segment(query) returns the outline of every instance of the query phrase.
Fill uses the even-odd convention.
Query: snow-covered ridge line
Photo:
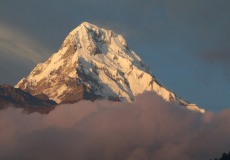
[[[38,65],[34,68],[27,78],[24,78],[15,86],[27,91],[34,95],[41,94],[41,93],[45,94],[51,99],[59,103],[73,103],[83,99],[88,99],[92,100],[97,99],[106,99],[132,102],[137,94],[141,94],[146,91],[154,91],[166,101],[174,103],[199,112],[205,112],[204,110],[179,98],[174,94],[157,82],[148,67],[134,51],[130,50],[124,38],[120,35],[113,32],[113,31],[100,28],[87,22],[84,22],[68,34],[59,51],[52,56],[45,62]]]

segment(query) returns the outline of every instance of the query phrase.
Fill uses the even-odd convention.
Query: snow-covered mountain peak
[[[121,35],[117,34],[112,31],[101,28],[87,22],[84,22],[68,34],[59,51],[53,55],[45,62],[36,66],[32,71],[27,78],[24,78],[15,86],[30,92],[32,95],[45,94],[51,99],[59,103],[67,103],[76,102],[82,99],[88,99],[92,100],[99,99],[106,99],[124,101],[133,101],[136,95],[141,94],[146,91],[154,91],[165,100],[176,103],[189,109],[204,112],[204,110],[179,98],[174,94],[158,83],[148,68],[134,51],[130,50],[125,40]]]
[[[62,48],[68,45],[73,45],[75,49],[78,49],[83,48],[89,50],[92,54],[105,53],[107,52],[107,45],[113,46],[113,49],[120,49],[124,50],[129,48],[125,40],[121,35],[117,34],[110,30],[103,29],[96,26],[87,22],[84,22],[72,31],[69,34],[66,38],[61,48]]]

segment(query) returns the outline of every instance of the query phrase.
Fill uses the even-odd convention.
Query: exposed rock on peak
[[[0,109],[2,109],[12,106],[19,108],[23,108],[25,111],[30,112],[35,112],[46,113],[53,109],[53,108],[56,104],[55,102],[48,99],[47,100],[43,100],[33,96],[31,94],[24,91],[18,88],[14,88],[14,87],[7,84],[2,84],[4,85],[0,85]]]

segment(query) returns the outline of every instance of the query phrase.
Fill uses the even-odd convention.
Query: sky
[[[190,101],[207,110],[215,111],[219,111],[225,108],[229,108],[230,82],[230,19],[230,1],[228,0],[164,0],[118,0],[114,1],[98,0],[71,0],[65,1],[55,0],[43,0],[37,1],[25,0],[21,1],[5,0],[0,0],[0,84],[5,83],[15,85],[21,78],[26,76],[37,64],[43,62],[54,53],[57,52],[66,36],[69,32],[83,22],[87,21],[101,27],[112,30],[117,33],[122,34],[126,39],[130,48],[136,52],[151,69],[158,81],[181,97]]]

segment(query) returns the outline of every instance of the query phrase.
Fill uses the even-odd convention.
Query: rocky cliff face
[[[44,100],[38,98],[33,96],[30,94],[20,89],[12,87],[12,86],[5,84],[4,85],[0,85],[0,109],[2,109],[6,108],[10,106],[13,106],[17,108],[22,108],[27,112],[34,112],[47,113],[53,109],[56,104],[55,102],[48,99]]]
[[[172,102],[185,107],[189,109],[204,112],[204,110],[179,98],[173,93],[158,83],[147,66],[136,53],[129,48],[125,40],[121,35],[117,34],[110,30],[103,29],[91,24],[84,22],[75,29],[71,31],[64,41],[59,51],[52,56],[45,62],[37,65],[27,77],[22,79],[16,86],[16,87],[29,92],[33,95],[45,94],[52,100],[56,101],[58,103],[73,103],[83,99],[91,100],[100,99],[107,99],[119,101],[134,101],[136,95],[141,94],[146,91],[153,91],[163,98],[165,101]]]

